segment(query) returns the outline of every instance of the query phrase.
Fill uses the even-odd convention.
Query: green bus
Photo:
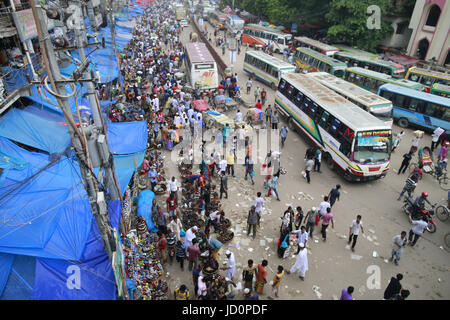
[[[397,79],[391,76],[386,74],[373,71],[358,67],[351,67],[347,68],[344,79],[374,93],[377,93],[379,88],[380,87],[385,84],[388,83],[420,91],[424,91],[424,86],[421,84],[416,82],[403,79]]]
[[[352,53],[346,52],[336,52],[333,57],[338,60],[346,63],[350,67],[359,67],[378,72],[390,75],[397,78],[403,78],[407,70],[402,65],[398,64],[392,62],[379,59],[374,59],[370,57],[358,55]]]
[[[433,85],[430,93],[433,94],[448,98],[450,98],[450,86],[438,83],[433,84]]]
[[[296,52],[294,56],[294,62],[297,68],[308,71],[320,71],[327,72],[341,78],[344,76],[347,65],[340,61],[326,55],[320,53],[312,49],[300,47],[296,49]]]
[[[374,59],[379,59],[379,56],[376,54],[372,53],[348,46],[340,44],[332,44],[332,46],[336,47],[342,51],[351,53],[352,54],[360,56],[367,57]]]

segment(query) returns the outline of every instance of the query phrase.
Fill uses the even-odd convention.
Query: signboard
[[[298,29],[298,25],[293,23],[291,27],[291,33],[297,33]]]
[[[122,247],[117,230],[114,227],[114,236],[116,244],[116,250],[113,254],[112,259],[112,265],[115,277],[118,293],[121,297],[127,296],[126,289],[123,285],[125,282],[123,271],[124,269],[124,256]]]
[[[363,132],[358,134],[358,146],[377,146],[382,145],[387,142],[389,141],[390,133],[390,131],[370,131],[366,132]]]
[[[32,8],[16,12],[12,12],[13,18],[20,38],[23,43],[37,36],[37,29],[32,11]],[[47,23],[48,31],[54,27],[54,21],[47,18],[44,14],[44,18]]]

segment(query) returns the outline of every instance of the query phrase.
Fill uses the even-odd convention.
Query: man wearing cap
[[[225,290],[224,295],[225,296],[227,300],[234,300],[237,291],[236,289],[236,285],[230,278],[226,277],[223,281],[226,288],[226,292]]]
[[[300,279],[304,281],[305,274],[308,269],[308,264],[307,249],[306,249],[304,244],[303,243],[299,243],[299,247],[300,251],[298,255],[297,259],[295,263],[292,267],[287,273],[290,274],[298,271],[300,274]]]
[[[245,288],[244,291],[244,300],[259,300],[259,297],[257,293],[256,292],[252,294],[250,289],[249,288]]]
[[[185,248],[186,256],[189,257],[189,253],[187,249],[188,247],[192,245],[192,240],[197,237],[196,236],[195,234],[198,230],[198,226],[194,226],[192,227],[186,231],[184,244]]]
[[[227,267],[224,268],[224,270],[227,270],[226,277],[232,280],[234,276],[236,270],[235,259],[234,254],[229,250],[227,250],[226,253],[225,253],[228,259],[227,263]]]

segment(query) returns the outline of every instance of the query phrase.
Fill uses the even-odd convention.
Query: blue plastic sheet
[[[8,254],[0,253],[0,296],[2,295],[3,291],[8,280],[12,265],[14,261],[14,255]]]
[[[148,133],[147,132],[147,125],[146,121],[137,121],[133,122],[107,122],[107,130],[108,142],[110,149],[113,154],[130,154],[145,151],[147,146]]]
[[[28,80],[27,80],[26,76],[30,71],[27,69],[24,70],[11,67],[0,67],[0,72],[4,74],[3,77],[2,75],[4,85],[7,93],[10,94],[15,90],[20,88],[28,84]]]
[[[29,146],[51,153],[62,153],[70,144],[70,136],[67,130],[67,126],[59,122],[47,119],[33,113],[15,108],[12,108],[3,116],[0,122],[0,136],[2,136]]]
[[[33,286],[35,275],[36,258],[34,257],[19,255],[15,255],[13,263],[8,276],[7,282],[3,291],[0,297],[3,300],[25,300],[30,299],[33,290]]]
[[[153,222],[152,221],[152,202],[155,196],[155,194],[150,190],[145,190],[141,192],[140,193],[138,199],[138,208],[137,212],[138,216],[142,216],[145,220],[147,224],[148,228],[150,232],[156,232],[158,231]]]

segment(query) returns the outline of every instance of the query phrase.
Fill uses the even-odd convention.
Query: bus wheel
[[[326,155],[326,163],[328,168],[332,171],[335,169],[335,164],[333,160],[331,155],[328,152]]]
[[[400,118],[398,121],[398,125],[403,128],[407,128],[409,125],[409,121],[405,118]]]

